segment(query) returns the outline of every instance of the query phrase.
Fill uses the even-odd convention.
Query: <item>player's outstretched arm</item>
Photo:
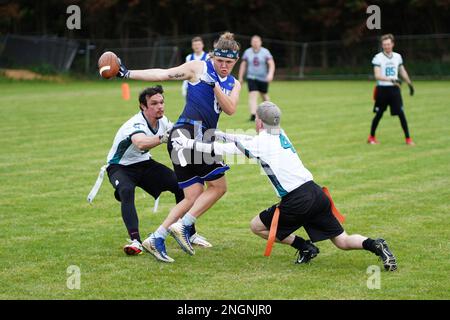
[[[128,78],[136,80],[151,81],[183,80],[187,80],[196,81],[203,70],[203,63],[200,61],[191,61],[177,67],[172,68],[168,69],[156,69],[134,70],[128,70],[123,63],[119,59],[120,65],[120,69],[117,75],[120,78]]]
[[[244,140],[250,140],[254,138],[253,136],[241,134],[230,134],[223,132],[219,130],[214,131],[214,135],[218,141],[219,140],[225,142],[236,142]]]
[[[200,142],[193,139],[189,139],[179,130],[177,130],[177,137],[172,139],[172,144],[173,148],[177,151],[181,149],[193,149],[199,152],[213,154],[217,155],[232,154],[232,155],[237,154],[244,154],[236,147],[235,143],[217,143],[219,142],[206,143]]]

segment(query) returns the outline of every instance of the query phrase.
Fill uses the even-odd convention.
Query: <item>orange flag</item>
[[[341,224],[344,223],[345,219],[345,216],[342,215],[335,206],[330,193],[326,187],[323,187],[322,189],[329,199],[330,200],[332,212],[333,214],[338,220]]]
[[[122,98],[125,100],[129,100],[130,98],[130,89],[128,83],[123,83],[121,87],[122,89]]]
[[[279,209],[280,208],[276,207],[272,220],[268,238],[266,248],[264,255],[266,257],[270,256],[274,242],[275,242],[277,227],[278,227],[279,213]]]

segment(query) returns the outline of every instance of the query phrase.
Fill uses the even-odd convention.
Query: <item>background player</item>
[[[372,122],[370,134],[368,140],[368,144],[378,144],[375,134],[378,125],[389,104],[392,117],[398,114],[405,137],[406,145],[415,145],[410,136],[400,90],[401,81],[397,78],[399,74],[408,84],[411,97],[414,93],[414,88],[406,70],[403,64],[403,60],[401,55],[393,51],[394,43],[394,36],[391,34],[386,34],[381,37],[382,52],[376,54],[372,61],[374,68],[374,76],[377,81],[377,85],[375,89],[375,102],[373,110],[376,114]]]
[[[239,70],[239,80],[242,84],[245,74],[248,83],[249,97],[248,103],[249,103],[250,118],[251,122],[255,120],[255,116],[258,100],[258,94],[260,94],[263,101],[269,101],[268,88],[269,84],[273,79],[275,71],[275,63],[270,51],[262,46],[262,40],[260,36],[254,35],[251,39],[251,47],[245,50]]]
[[[339,248],[344,250],[363,249],[370,251],[377,255],[382,259],[385,269],[392,271],[397,268],[396,260],[383,239],[374,240],[357,234],[348,235],[332,213],[330,201],[322,189],[313,180],[313,176],[304,166],[292,144],[280,126],[281,111],[276,105],[270,102],[264,102],[257,108],[256,129],[258,136],[244,138],[220,133],[216,135],[235,142],[222,144],[217,142],[211,143],[203,143],[184,137],[181,133],[178,138],[174,138],[172,142],[175,149],[192,148],[198,151],[221,155],[225,153],[236,154],[240,153],[257,160],[269,178],[277,194],[281,198],[281,202],[263,211],[252,220],[251,227],[253,232],[263,238],[267,239],[276,207],[280,209],[280,214],[276,236],[279,242],[290,245],[299,251],[296,263],[306,263],[319,254],[319,249],[311,243],[329,239]],[[307,241],[293,233],[303,226],[312,241]]]
[[[234,114],[237,107],[241,85],[231,74],[232,70],[238,59],[240,46],[235,40],[233,34],[226,32],[215,42],[213,55],[211,59],[206,61],[191,61],[175,68],[165,69],[128,70],[122,63],[117,77],[148,81],[188,80],[188,87],[185,107],[173,128],[184,129],[191,137],[201,140],[208,129],[215,129],[222,111],[229,115]],[[201,154],[192,152],[172,153],[172,145],[168,144],[168,148],[179,184],[184,192],[186,205],[184,208],[186,213],[181,222],[173,223],[168,230],[162,226],[151,236],[165,240],[168,231],[177,241],[183,250],[191,255],[195,253],[191,245],[190,239],[194,222],[219,199],[225,194],[227,187],[224,173],[230,168],[221,161],[206,163]],[[188,164],[186,159],[191,160],[199,159],[198,163],[190,160]],[[206,182],[207,188],[203,188]]]
[[[201,37],[197,36],[198,37],[194,37],[191,41],[192,49],[192,53],[186,56],[185,62],[193,61],[196,60],[201,61],[205,61],[209,59],[209,54],[204,51],[204,43]],[[182,94],[185,98],[187,94],[188,82],[187,80],[184,80],[182,84]]]

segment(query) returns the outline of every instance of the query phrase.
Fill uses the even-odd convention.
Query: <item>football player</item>
[[[388,105],[390,106],[390,112],[392,116],[398,116],[405,136],[405,141],[407,145],[415,145],[410,135],[404,109],[400,88],[401,81],[399,79],[399,74],[409,86],[409,90],[411,97],[414,93],[414,88],[407,72],[403,64],[403,60],[401,55],[393,51],[394,45],[394,36],[391,34],[386,34],[381,37],[382,52],[376,54],[372,61],[374,69],[374,75],[377,82],[374,95],[375,103],[372,111],[376,114],[372,122],[370,134],[368,140],[368,144],[377,144],[379,143],[375,136],[376,129]]]
[[[348,235],[332,212],[331,202],[320,186],[313,181],[313,176],[304,166],[297,152],[284,131],[280,126],[281,111],[276,105],[270,102],[264,102],[257,108],[256,119],[256,130],[259,134],[254,137],[247,137],[228,135],[220,132],[216,133],[216,138],[220,138],[225,141],[234,141],[227,143],[204,143],[184,137],[180,131],[178,137],[171,140],[175,149],[192,149],[202,152],[220,155],[225,153],[234,154],[243,154],[247,157],[256,159],[268,177],[274,188],[277,196],[281,198],[280,202],[264,210],[258,215],[254,217],[251,223],[251,230],[260,237],[267,239],[275,210],[279,208],[279,220],[276,235],[277,241],[290,245],[298,250],[297,263],[307,263],[319,254],[319,250],[313,243],[324,240],[330,239],[336,247],[345,250],[364,249],[373,253],[381,258],[385,269],[391,271],[397,269],[397,262],[384,239],[373,239],[356,234]],[[310,240],[306,240],[293,233],[302,226],[309,235]]]

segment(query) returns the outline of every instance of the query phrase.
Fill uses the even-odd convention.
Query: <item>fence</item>
[[[276,77],[280,79],[308,79],[367,78],[372,75],[371,59],[380,49],[378,40],[375,36],[356,42],[348,43],[344,41],[304,42],[293,42],[274,39],[263,39],[263,45],[272,52],[277,66]],[[76,73],[96,74],[98,57],[107,49],[116,52],[130,68],[136,69],[157,67],[164,68],[178,65],[183,62],[186,55],[190,53],[192,35],[182,37],[165,37],[138,39],[113,40],[109,39],[78,39],[79,48],[78,53],[74,58],[70,69]],[[431,35],[411,35],[397,36],[395,50],[403,55],[406,68],[414,78],[439,78],[450,77],[450,34],[435,34]],[[213,43],[219,33],[202,35],[207,50],[212,48]],[[249,46],[250,36],[238,35],[236,37],[243,47],[242,51]],[[2,60],[1,41],[0,42],[0,65],[5,65]],[[66,60],[66,67],[69,60]]]
[[[47,71],[57,71],[59,72],[68,71],[77,52],[78,46],[78,42],[66,39],[54,37],[37,37],[14,35],[9,35],[0,40],[0,67],[5,68],[28,67],[38,67],[51,69]]]

